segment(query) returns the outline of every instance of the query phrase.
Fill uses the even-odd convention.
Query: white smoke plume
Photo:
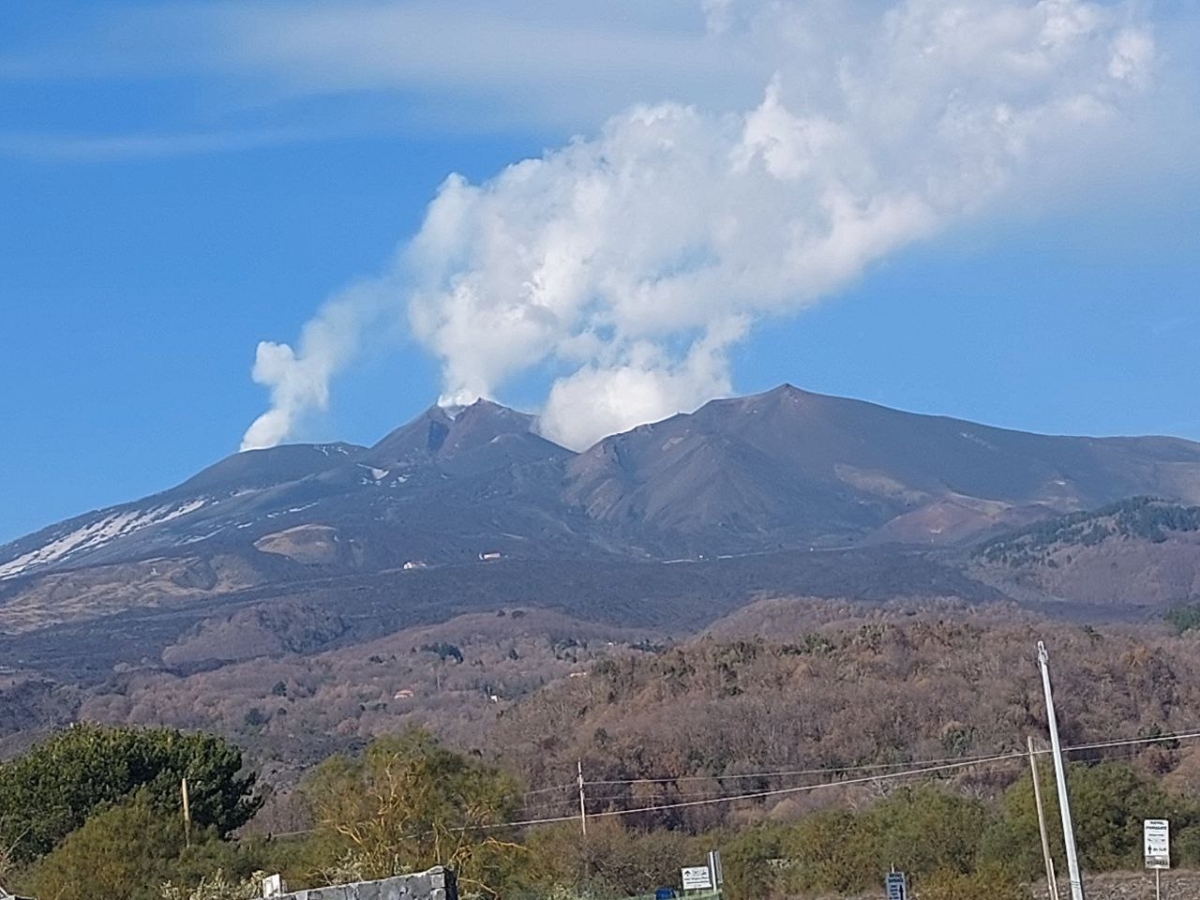
[[[289,438],[303,423],[304,416],[314,410],[323,410],[328,406],[330,381],[335,374],[351,362],[358,352],[361,336],[369,324],[379,315],[381,303],[388,292],[384,281],[358,285],[345,291],[327,303],[303,328],[297,351],[287,344],[263,341],[258,344],[252,374],[253,381],[269,388],[271,407],[253,422],[244,435],[240,447],[242,451],[273,447]]]
[[[726,351],[758,321],[799,311],[860,276],[872,262],[904,245],[929,237],[1040,177],[1064,158],[1083,166],[1123,124],[1125,111],[1152,87],[1156,56],[1152,32],[1131,7],[1070,0],[906,0],[886,6],[870,0],[704,0],[712,39],[769,64],[774,72],[757,107],[726,113],[670,103],[640,105],[613,117],[594,135],[513,165],[482,185],[452,175],[440,188],[417,235],[406,246],[397,272],[370,299],[339,297],[306,327],[298,354],[285,345],[261,343],[253,377],[271,389],[272,407],[248,432],[243,446],[266,446],[287,437],[304,411],[327,403],[330,377],[352,358],[362,320],[357,304],[388,304],[442,363],[446,404],[495,395],[513,376],[539,365],[560,371],[542,410],[541,429],[553,440],[578,449],[609,433],[688,409],[731,389]]]

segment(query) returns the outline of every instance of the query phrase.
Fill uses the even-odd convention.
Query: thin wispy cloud
[[[237,3],[169,4],[147,9],[117,9],[90,17],[45,45],[8,47],[0,50],[0,78],[27,79],[200,76],[253,84],[255,92],[280,102],[353,93],[400,92],[415,106],[460,102],[491,105],[483,127],[510,124],[576,128],[594,124],[615,110],[646,98],[744,105],[760,87],[766,70],[761,59],[731,55],[723,39],[708,28],[701,8],[691,0],[664,0],[651,4],[615,0],[602,6],[570,0],[552,4],[500,0],[487,4],[448,0],[429,2],[274,3],[251,0]],[[456,125],[469,131],[473,124],[465,119]]]
[[[238,151],[311,140],[315,137],[314,133],[297,130],[251,131],[183,134],[76,135],[0,133],[0,155],[40,162],[74,162],[79,163],[136,161]]]

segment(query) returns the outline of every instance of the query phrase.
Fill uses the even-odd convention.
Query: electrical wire
[[[586,781],[584,785],[593,786],[649,784],[659,784],[692,781],[722,781],[791,777],[836,773],[904,768],[918,765],[960,762],[983,761],[992,757],[950,757],[930,760],[867,764],[838,767],[825,767],[797,770],[769,771],[723,775],[700,775],[654,778],[644,778]]]
[[[864,771],[895,769],[949,763],[984,762],[994,760],[995,756],[978,756],[974,757],[952,757],[892,763],[878,763],[839,767],[826,767],[797,770],[782,770],[726,775],[700,775],[654,778],[621,779],[586,781],[584,786],[599,786],[676,783],[690,781],[725,781],[767,778],[777,778]],[[1063,753],[1120,746],[1155,743],[1198,738],[1200,731],[1187,732],[1063,747]],[[1012,756],[1025,756],[1027,751],[1012,751]],[[1034,750],[1035,754],[1049,754],[1051,749]],[[577,789],[577,784],[564,786]]]
[[[577,782],[569,784],[564,784],[526,791],[521,795],[526,797],[536,795],[567,789],[577,789],[578,785]]]
[[[1178,740],[1184,740],[1200,738],[1200,731],[1186,732],[1160,735],[1135,739],[1125,739],[1089,744],[1077,745],[1063,748],[1064,752],[1069,752],[1096,749],[1103,749],[1111,747],[1136,745],[1156,743],[1163,743]],[[1041,753],[1050,753],[1051,749],[1043,749],[1034,752]]]
[[[1027,751],[1009,751],[986,756],[907,763],[911,767],[900,771],[888,771],[852,778],[765,790],[588,813],[588,819],[618,817],[779,796],[900,779],[956,770],[985,764],[1027,759]],[[1063,753],[1200,739],[1200,730],[1137,738],[1121,739],[1062,747]],[[579,821],[580,815],[575,814],[529,818],[509,822],[451,828],[451,832],[491,831]],[[746,775],[740,777],[781,777],[787,775],[812,774],[834,775],[850,771],[861,771],[905,764],[878,764],[873,766],[804,770]],[[681,779],[654,779],[584,782],[584,787],[619,784],[660,783]],[[575,784],[531,791],[526,795],[579,786]],[[1034,750],[1035,755],[1052,753],[1050,749]],[[525,808],[530,812],[550,805]]]
[[[975,759],[936,766],[931,766],[846,780],[730,795],[721,797],[635,807],[619,810],[609,810],[588,814],[587,818],[615,817],[745,800],[798,793],[833,787],[842,787],[860,783],[875,782],[977,765],[987,762],[1016,759],[1025,755],[1020,753],[1006,753],[987,758]],[[474,827],[478,830],[494,830],[579,820],[579,815],[559,816]],[[460,830],[473,830],[468,826]]]

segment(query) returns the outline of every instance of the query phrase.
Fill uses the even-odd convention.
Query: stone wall
[[[399,876],[382,880],[310,889],[281,895],[278,900],[458,900],[454,873],[442,867],[436,867],[424,872]]]

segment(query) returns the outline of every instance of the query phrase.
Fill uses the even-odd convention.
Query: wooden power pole
[[[582,770],[582,763],[579,759],[577,763],[580,816],[582,835],[586,838],[587,832],[585,799],[584,782]]]
[[[1032,736],[1028,736],[1028,748],[1041,843],[1048,884],[1049,900],[1058,900],[1057,883],[1049,843],[1038,771]]]

